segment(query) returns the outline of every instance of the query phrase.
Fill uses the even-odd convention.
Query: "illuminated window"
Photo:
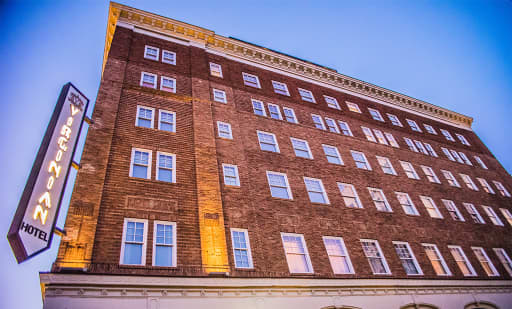
[[[500,208],[500,210],[503,215],[509,224],[512,226],[512,214],[509,210],[504,208]]]
[[[171,132],[175,132],[176,130],[176,116],[175,112],[168,111],[164,110],[159,110],[159,125],[158,129],[161,130]]]
[[[476,185],[470,177],[470,176],[463,174],[459,174],[468,188],[475,191],[479,191],[479,190]]]
[[[414,120],[406,119],[407,122],[413,131],[422,132],[422,131],[418,125]]]
[[[298,88],[298,90],[302,100],[313,103],[316,103],[315,99],[311,91],[300,88]]]
[[[140,86],[145,87],[153,88],[156,89],[157,83],[157,76],[158,75],[145,72],[141,72],[141,77]]]
[[[174,65],[176,65],[176,53],[171,51],[163,50],[162,55],[162,62]]]
[[[462,215],[453,201],[449,200],[442,199],[442,201],[448,211],[450,215],[454,221],[465,221],[465,220]]]
[[[406,214],[411,215],[419,216],[419,214],[414,204],[407,193],[399,192],[395,192],[396,195],[399,202],[403,209]]]
[[[504,226],[503,222],[501,220],[497,215],[493,209],[492,207],[482,205],[482,207],[488,216],[491,222],[495,225],[500,226]]]
[[[146,265],[146,252],[147,230],[147,220],[139,219],[125,218],[124,220],[122,241],[120,259],[120,264],[127,265]]]
[[[382,131],[375,129],[373,131],[377,140],[380,144],[388,145],[388,143],[382,132]]]
[[[267,172],[267,177],[270,189],[271,195],[273,197],[287,199],[292,199],[292,195],[286,174],[268,171]]]
[[[175,168],[176,164],[176,157],[174,154],[170,154],[162,152],[157,152],[157,180],[174,183],[176,182],[176,172]]]
[[[435,272],[438,276],[449,276],[452,274],[451,273],[444,259],[438,249],[436,245],[432,244],[422,244],[427,255]]]
[[[394,248],[402,264],[407,275],[423,275],[422,271],[415,257],[409,244],[406,242],[393,241]]]
[[[371,108],[368,108],[369,111],[373,119],[376,120],[383,122],[384,122],[384,118],[382,116],[379,111]]]
[[[376,156],[378,162],[382,169],[385,174],[396,175],[398,175],[397,174],[390,161],[388,158],[379,156]]]
[[[366,127],[362,126],[361,127],[363,132],[368,141],[374,142],[378,142],[377,141],[373,134],[372,130]]]
[[[323,236],[323,240],[329,259],[334,274],[354,274],[354,270],[347,250],[342,237],[337,237]]]
[[[240,183],[238,169],[236,165],[226,164],[222,164],[223,170],[224,180],[224,184],[230,186],[240,186]]]
[[[399,119],[396,115],[390,114],[388,113],[387,115],[393,125],[403,127],[403,126]]]
[[[414,168],[411,163],[403,161],[400,161],[400,163],[402,167],[408,178],[415,179],[417,180],[420,179]]]
[[[364,253],[367,258],[372,270],[373,274],[391,274],[391,272],[377,240],[360,239],[360,243],[361,242]]]
[[[455,133],[457,134],[455,134],[462,144],[469,146],[470,146],[470,144],[467,140],[463,135],[459,134]]]
[[[358,105],[354,103],[350,102],[347,101],[346,104],[349,110],[353,112],[361,113],[361,111]]]
[[[331,163],[341,165],[345,164],[344,163],[339,152],[337,147],[322,144],[322,146],[328,162]]]
[[[512,275],[512,261],[506,252],[503,248],[493,248],[494,251],[500,261],[511,277]]]
[[[286,257],[289,268],[290,273],[313,273],[313,267],[312,267],[308,251],[302,234],[281,233],[281,236]]]
[[[149,179],[151,178],[151,163],[152,151],[148,150],[136,148],[132,148],[131,164],[129,176],[131,177]]]
[[[145,47],[144,58],[157,61],[159,60],[159,48],[154,47],[146,45]]]
[[[510,193],[508,192],[501,182],[497,181],[493,181],[494,184],[502,196],[509,197],[511,197]]]
[[[227,103],[226,92],[218,89],[213,89],[213,97],[214,101],[216,101],[222,103]]]
[[[450,141],[455,141],[455,140],[451,134],[450,133],[450,132],[444,129],[440,129],[441,132],[446,139]]]
[[[474,158],[481,167],[485,169],[489,169],[488,168],[485,163],[484,163],[480,157],[475,155]]]
[[[476,208],[473,204],[469,203],[463,203],[464,206],[472,219],[475,223],[481,224],[485,224],[485,222]]]
[[[389,143],[392,147],[399,148],[399,145],[392,134],[385,132],[384,133],[384,134],[387,139]]]
[[[439,179],[432,168],[427,166],[423,166],[423,164],[421,167],[425,174],[427,178],[430,182],[437,183],[441,183]]]
[[[312,178],[308,177],[303,177],[310,200],[313,203],[329,204],[329,200],[325,191],[325,189],[321,180],[319,179]]]
[[[296,156],[305,158],[310,159],[314,159],[307,141],[299,139],[293,138],[291,138],[292,145]]]
[[[273,89],[274,87],[274,92],[280,94],[288,96],[290,95],[286,84],[284,83],[279,82],[275,81],[272,81]]]
[[[291,123],[298,123],[296,116],[293,109],[292,108],[284,107],[283,108],[283,109],[286,120],[287,121]]]
[[[352,208],[363,208],[362,204],[354,187],[352,184],[342,183],[337,183],[337,184],[346,206]]]
[[[491,277],[494,276],[499,276],[499,274],[495,267],[487,255],[484,249],[480,247],[471,247],[474,253],[487,275]]]
[[[154,221],[153,248],[153,266],[173,267],[177,266],[176,259],[176,223],[174,222]]]
[[[424,196],[420,196],[420,198],[430,216],[433,218],[437,218],[442,219],[443,217],[432,198],[430,197]]]
[[[485,179],[481,178],[477,178],[477,179],[480,183],[485,191],[490,194],[495,194],[495,192],[490,185]]]
[[[312,114],[312,119],[314,124],[316,128],[324,130],[326,130],[326,128],[323,121],[322,117],[318,115]]]
[[[342,134],[346,135],[347,136],[353,136],[353,135],[349,126],[346,122],[340,121],[338,121],[338,124]]]
[[[336,124],[336,121],[330,118],[325,117],[325,122],[329,131],[335,133],[340,133],[338,128]]]
[[[261,116],[262,116],[266,117],[266,113],[264,105],[264,103],[260,101],[252,99],[252,103],[254,114]]]
[[[392,212],[392,210],[382,190],[380,189],[372,188],[368,188],[371,197],[378,211],[388,212]]]
[[[449,249],[453,257],[464,276],[475,276],[477,275],[474,269],[460,246],[448,246]]]
[[[353,151],[351,149],[351,154],[355,163],[357,168],[368,170],[372,170],[370,165],[366,157],[363,152]]]
[[[229,139],[233,139],[231,127],[232,126],[228,123],[217,121],[218,135],[219,137]]]
[[[214,63],[210,62],[209,64],[210,70],[210,74],[213,76],[221,78],[223,77],[222,69],[221,65]]]
[[[456,179],[450,171],[442,170],[441,171],[442,173],[448,182],[451,186],[458,187],[460,188],[460,185]]]
[[[417,140],[414,140],[414,142],[418,150],[422,153],[426,155],[430,155],[429,154],[423,144],[423,143]]]
[[[404,139],[406,143],[410,149],[411,150],[415,152],[419,152],[414,143],[411,139],[404,137]]]
[[[279,148],[276,138],[275,134],[259,131],[257,131],[257,134],[261,150],[280,153]]]
[[[429,155],[430,155],[434,157],[438,157],[437,153],[436,152],[431,145],[427,143],[423,143]]]
[[[139,127],[152,128],[153,128],[154,118],[154,108],[152,108],[141,106],[137,106],[137,110],[136,121],[135,125]]]
[[[255,75],[249,74],[244,72],[242,73],[243,77],[243,80],[245,85],[257,88],[261,88],[260,85],[259,78]]]
[[[461,158],[464,162],[466,164],[472,166],[472,164],[470,160],[468,158],[465,153],[461,152],[459,152],[459,154]]]
[[[451,153],[447,148],[441,147],[441,148],[443,152],[447,157],[450,161],[455,161],[455,160]]]
[[[174,78],[164,77],[166,76],[161,76],[161,80],[160,89],[161,90],[174,93],[176,92],[176,81]]]
[[[424,124],[424,126],[427,132],[431,134],[437,135],[437,133],[434,128],[430,125],[426,124]]]
[[[231,234],[233,250],[234,259],[236,268],[253,268],[253,264],[250,244],[248,232],[246,229],[231,228]]]
[[[267,105],[269,112],[271,118],[279,120],[282,120],[282,117],[279,106],[274,104],[268,103]]]
[[[327,103],[328,107],[340,110],[340,106],[339,105],[336,98],[324,95],[325,102]]]

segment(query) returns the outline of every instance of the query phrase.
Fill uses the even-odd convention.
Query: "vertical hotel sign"
[[[51,119],[40,147],[15,215],[8,233],[8,239],[16,258],[19,263],[45,250],[50,247],[63,193],[65,188],[69,170],[72,163],[77,143],[89,101],[79,90],[68,82],[62,89]]]

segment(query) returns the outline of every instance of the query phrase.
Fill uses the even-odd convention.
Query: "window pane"
[[[137,244],[125,243],[124,254],[123,263],[126,264],[141,264],[142,262],[142,244]]]
[[[138,178],[147,178],[147,173],[148,169],[146,166],[134,165],[133,166],[133,171],[132,176]]]

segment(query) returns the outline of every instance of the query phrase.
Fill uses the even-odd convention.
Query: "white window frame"
[[[512,261],[511,259],[503,248],[493,248],[493,250],[505,269],[509,274],[511,277],[512,275]]]
[[[176,53],[168,50],[162,50],[162,62],[165,63],[173,65],[176,65]],[[173,60],[171,61],[166,59],[164,56],[165,53],[168,53],[173,55]]]
[[[428,166],[421,165],[421,167],[426,176],[426,177],[430,182],[435,183],[441,184],[441,182],[437,175],[435,174],[434,169]]]
[[[275,93],[283,95],[290,96],[290,94],[287,86],[285,83],[272,80],[272,85]],[[284,90],[283,90],[276,88],[276,85],[284,87]]]
[[[211,62],[209,62],[210,74],[212,76],[216,77],[223,78],[222,66],[219,64]]]
[[[377,143],[377,141],[374,135],[372,130],[370,128],[363,126],[361,126],[363,133],[368,141]]]
[[[170,183],[176,183],[176,154],[173,154],[165,152],[157,151],[156,166],[156,180],[164,182],[168,181],[160,180],[159,177],[161,167],[159,166],[160,160],[160,155],[162,155],[172,157],[172,165],[171,172],[172,178],[171,182],[167,182]],[[168,170],[170,169],[168,168],[162,168]]]
[[[325,117],[325,123],[328,130],[330,132],[339,134],[340,133],[339,129],[335,120],[331,118]]]
[[[504,226],[504,225],[502,221],[492,207],[488,206],[482,205],[482,207],[492,223],[497,226]]]
[[[469,159],[466,155],[466,154],[462,152],[458,152],[459,155],[465,164],[472,166],[473,166],[473,165]]]
[[[403,126],[400,120],[397,116],[393,114],[387,113],[387,115],[393,125],[401,127],[403,127]]]
[[[490,185],[485,179],[477,177],[476,179],[479,181],[484,190],[485,191],[490,194],[495,194],[495,192]]]
[[[258,142],[260,146],[260,150],[270,152],[280,153],[280,150],[277,139],[275,134],[267,132],[257,130],[257,132]],[[275,144],[274,144],[276,151],[266,150],[262,148],[262,142],[260,138],[260,134],[262,134],[271,135]],[[263,143],[266,144],[270,144],[268,143]]]
[[[392,241],[395,250],[400,261],[404,260],[399,256],[399,255],[395,246],[396,245],[405,245],[411,257],[411,259],[418,272],[417,274],[408,274],[403,264],[402,265],[404,268],[404,270],[408,276],[419,276],[423,275],[423,272],[415,256],[413,251],[408,242],[396,241]]]
[[[455,134],[462,144],[467,146],[471,146],[470,144],[464,136],[460,134],[456,133]]]
[[[442,214],[434,201],[431,197],[421,195],[420,198],[420,199],[425,207],[425,208],[427,211],[427,212],[431,218],[439,219],[443,219],[444,218]],[[430,210],[434,210],[435,212],[435,216],[432,214]],[[428,201],[429,206],[432,206],[432,208],[428,207],[426,201]]]
[[[509,224],[510,225],[512,226],[512,214],[509,209],[501,208],[500,209],[500,210],[503,216],[507,221]]]
[[[371,171],[372,169],[370,164],[368,160],[363,152],[351,150],[351,152],[350,150],[353,159],[355,163],[357,168],[360,169]],[[354,154],[359,154],[364,158],[365,168],[359,167],[357,163],[362,161],[356,161],[354,157]]]
[[[336,98],[330,96],[324,95],[323,96],[325,101],[328,107],[339,110],[341,110],[340,106]]]
[[[150,128],[153,129],[154,127],[155,109],[155,108],[148,107],[140,105],[137,105],[137,109],[135,122],[135,126],[143,128],[147,128],[146,127],[140,126],[138,125],[138,121],[140,117],[140,110],[143,109],[151,110],[152,112],[151,123]],[[146,118],[143,119],[147,120]]]
[[[344,162],[337,147],[331,145],[323,144],[322,143],[322,148],[327,159],[328,163],[339,165],[344,165]],[[329,157],[333,157],[335,156],[328,155],[325,148],[329,148],[334,150],[337,156],[336,157],[340,162],[341,163],[337,163],[331,162],[329,161]]]
[[[361,201],[355,188],[352,184],[337,182],[338,188],[339,190],[346,207],[351,208],[363,208],[362,202]],[[354,196],[347,196],[343,195],[343,191],[341,187],[342,186],[346,186],[351,187],[352,191],[354,194]],[[346,197],[351,199],[353,198],[354,199],[357,206],[355,207],[348,206],[346,201],[345,198]]]
[[[122,265],[142,265],[142,266],[146,265],[146,250],[147,244],[148,224],[148,220],[146,219],[130,218],[124,218],[122,238],[120,257],[119,264]],[[143,239],[142,246],[141,263],[139,264],[131,264],[123,263],[126,240],[127,226],[128,221],[138,223],[136,222],[142,223],[144,224]]]
[[[160,90],[172,93],[176,93],[177,83],[176,85],[176,80],[177,79],[164,76],[161,76],[160,86]],[[164,80],[171,80],[173,81],[173,85],[174,87],[170,89],[172,90],[167,90],[163,89],[164,85]]]
[[[422,132],[421,128],[419,126],[416,122],[416,121],[410,119],[406,119],[406,121],[410,127],[411,129],[412,130],[418,132]]]
[[[438,245],[427,243],[423,243],[421,244],[430,262],[433,269],[437,276],[452,276],[452,272],[450,270],[437,246]],[[431,247],[436,254],[437,258],[436,261],[440,261],[439,262],[442,267],[445,273],[443,274],[439,274],[436,272],[434,267],[432,261],[426,252],[426,247]]]
[[[157,267],[176,267],[177,265],[177,245],[176,241],[177,237],[177,231],[176,222],[172,222],[162,221],[155,220],[154,222],[153,220],[153,247],[152,266]],[[163,225],[168,225],[172,226],[173,233],[172,238],[172,245],[169,245],[165,244],[162,246],[170,246],[171,248],[172,256],[172,260],[173,264],[169,266],[166,266],[156,265],[156,261],[157,233],[157,226],[158,224]],[[159,244],[159,246],[161,245],[163,244]]]
[[[410,138],[404,137],[404,140],[408,146],[411,151],[415,152],[419,152],[419,151],[416,146],[415,144]]]
[[[251,99],[251,103],[253,108],[253,113],[258,116],[267,117],[267,115],[264,102],[255,99]],[[262,105],[261,106],[262,115],[257,114],[256,111],[260,109],[255,108],[255,103],[258,104],[258,103]]]
[[[382,131],[381,131],[377,129],[373,129],[373,132],[377,140],[380,144],[389,145]]]
[[[240,269],[253,269],[254,267],[252,256],[252,252],[250,242],[248,231],[247,229],[233,228],[231,228],[230,231],[232,243],[233,259],[233,261],[235,268]],[[248,263],[248,267],[245,267],[237,265],[236,260],[236,250],[245,250],[247,253]],[[236,232],[243,233],[247,247],[248,248],[235,248],[235,240],[234,242],[233,232]]]
[[[428,143],[423,143],[429,155],[434,157],[438,157],[438,155],[432,146]]]
[[[501,182],[495,180],[493,181],[492,181],[502,196],[507,197],[511,197],[510,193],[509,192],[504,186]]]
[[[308,272],[303,272],[306,273],[314,273],[313,267],[310,258],[303,234],[287,233],[285,233],[281,232],[281,238],[285,255],[289,269],[290,273],[295,274],[293,273],[292,273],[288,259],[288,253],[286,250],[285,243],[283,238],[284,236],[299,237],[301,240],[304,250],[304,255],[306,259],[307,268],[311,270]]]
[[[443,199],[441,201],[445,206],[448,212],[454,221],[466,222],[465,221],[465,220],[455,203],[451,200]]]
[[[442,134],[445,138],[446,140],[450,141],[455,142],[455,140],[449,131],[448,131],[444,129],[440,129],[440,130]]]
[[[324,204],[329,205],[330,203],[329,199],[326,192],[325,188],[321,179],[314,178],[310,177],[305,177],[306,176],[303,177],[307,193],[311,203],[320,204]],[[309,192],[319,193],[322,195],[325,202],[314,202],[312,201],[310,195],[309,197]],[[307,180],[316,182],[320,185],[321,191],[314,191],[309,188],[307,184]]]
[[[499,272],[497,270],[485,251],[482,247],[471,247],[471,248],[475,255],[478,261],[479,261],[487,276],[492,277],[500,276]],[[477,253],[477,251],[481,253],[482,257],[485,260],[481,260]],[[489,268],[489,272],[484,265],[486,263],[487,263]]]
[[[475,191],[479,191],[478,187],[476,185],[469,175],[464,174],[460,173],[459,174],[463,181],[469,189]]]
[[[386,174],[391,175],[397,175],[397,173],[388,157],[376,156],[378,162],[381,167],[382,171]],[[385,168],[389,169],[390,171],[391,172],[387,172]],[[385,163],[387,163],[387,165],[383,164],[382,160]]]
[[[323,130],[326,130],[326,127],[324,122],[322,116],[315,114],[311,114],[312,120],[315,127],[315,128]],[[319,119],[320,121],[319,123],[315,122],[315,118]],[[317,127],[317,125],[321,125],[323,127],[321,128]]]
[[[343,121],[338,120],[338,125],[340,129],[341,134],[345,135],[346,136],[353,136],[353,134],[348,123]],[[348,133],[347,135],[345,132],[346,130]],[[343,126],[345,126],[345,129],[343,129]]]
[[[358,105],[358,104],[352,102],[346,101],[346,103],[348,110],[353,112],[360,113],[361,113],[361,111]]]
[[[298,121],[295,113],[293,109],[288,107],[283,107],[283,111],[285,120],[288,122],[298,124]],[[291,118],[294,120],[290,122],[289,116],[285,113],[288,112],[286,111],[291,112],[291,113],[293,117],[290,117]]]
[[[455,161],[455,159],[452,155],[449,149],[445,148],[446,147],[441,147],[441,149],[446,156],[450,161]]]
[[[441,170],[442,173],[445,178],[448,182],[450,186],[454,186],[455,187],[461,188],[460,184],[451,172],[446,170]]]
[[[295,156],[298,157],[309,159],[314,159],[308,142],[305,140],[290,137],[292,145],[292,147],[294,150]],[[303,149],[298,149],[301,151],[307,151],[308,153],[308,157],[301,156],[297,155],[297,151],[296,153],[297,148],[296,148],[294,143],[295,141],[297,142],[301,142],[305,143],[307,149],[306,148],[306,150]]]
[[[402,192],[395,192],[397,199],[403,210],[405,214],[409,215],[418,216],[420,215],[418,211],[408,193]],[[402,204],[401,199],[400,201],[400,196],[404,196],[407,200],[408,204]],[[406,207],[410,207],[412,209],[412,213],[408,213],[408,212],[406,209]]]
[[[433,126],[427,124],[423,124],[423,127],[424,125],[426,131],[431,134],[437,135],[437,133]]]
[[[228,139],[232,140],[233,138],[232,129],[231,124],[225,122],[217,121],[217,126],[218,136],[219,138]],[[221,125],[224,125],[228,127],[228,131],[225,131],[221,129]],[[223,136],[220,134],[225,134],[223,133],[230,135],[228,136]]]
[[[481,224],[485,224],[485,222],[483,218],[478,211],[474,204],[468,203],[463,203],[464,207],[465,207],[467,212],[470,214],[470,218],[472,218],[474,223]]]
[[[482,168],[487,169],[488,169],[488,168],[481,158],[478,156],[474,155],[474,158],[475,160]]]
[[[429,155],[428,151],[427,151],[422,142],[417,140],[413,140],[413,141],[417,148],[420,152],[426,155]]]
[[[368,190],[371,198],[377,210],[381,212],[393,212],[393,211],[382,189],[367,187]],[[373,191],[379,192],[383,199],[382,200],[375,200],[372,194]],[[385,210],[383,210],[379,209],[378,202],[383,202],[385,207]]]
[[[342,237],[324,236],[322,236],[322,237],[327,254],[334,274],[355,274],[355,273],[349,254]],[[332,240],[339,241],[342,251],[346,254],[344,255],[330,255],[326,245],[325,242],[327,240]],[[348,272],[340,272],[338,273],[333,270],[335,269],[334,264],[335,263],[331,257],[331,256],[345,259],[349,270]]]
[[[396,148],[400,148],[399,144],[398,143],[392,134],[387,132],[384,132],[384,134],[388,141],[391,146]]]
[[[158,76],[155,74],[150,73],[146,72],[141,72],[141,75],[140,86],[143,87],[156,89],[157,87],[158,80]],[[152,87],[144,86],[144,75],[146,75],[154,77],[154,85]]]
[[[280,106],[272,103],[267,103],[267,107],[269,111],[269,118],[277,120],[283,120],[282,114],[281,113]],[[276,109],[277,113],[272,113],[271,107],[277,108]],[[273,117],[273,114],[277,114],[277,116],[278,118]]]
[[[378,110],[372,108],[368,108],[369,111],[371,116],[373,119],[378,121],[385,122],[385,121],[381,114]],[[373,112],[377,113],[375,114],[371,113]]]
[[[261,89],[261,85],[259,79],[259,77],[255,75],[248,73],[242,72],[244,85],[249,86],[254,88],[258,88]],[[256,85],[255,85],[251,82],[246,79],[247,76],[247,78],[251,78],[251,77],[256,79]]]
[[[227,101],[226,92],[222,90],[214,88],[212,88],[213,99],[214,101],[227,104]],[[217,93],[222,94],[221,97],[217,97],[216,94]]]
[[[165,122],[173,125],[173,130],[171,131],[164,130],[167,132],[171,132],[175,133],[176,131],[176,112],[160,109],[159,110],[159,114],[158,129],[161,130],[162,118],[162,113],[172,114],[174,122],[173,123]]]
[[[271,171],[266,171],[267,179],[267,184],[268,182],[270,192],[272,197],[275,198],[282,199],[293,200],[292,192],[288,180],[287,175],[284,173],[277,172]],[[284,179],[286,186],[287,193],[289,197],[288,198],[276,197],[272,195],[272,185],[270,184],[269,175],[270,174],[272,174],[282,176],[284,177]],[[282,188],[284,187],[280,187],[278,188]]]
[[[156,47],[148,45],[145,45],[144,56],[145,59],[156,61],[160,61],[159,60],[160,49]],[[148,57],[148,49],[155,49],[156,51],[156,59],[155,59]]]
[[[463,250],[460,246],[450,245],[448,245],[449,250],[458,267],[461,272],[466,277],[473,276],[477,276],[477,274],[475,270],[465,254]],[[468,274],[464,274],[458,262],[464,262],[466,266],[470,273]],[[452,249],[456,250],[461,256],[463,260],[457,260],[453,252],[452,253]]]
[[[413,166],[410,162],[403,161],[399,161],[407,177],[411,179],[419,180],[420,178],[418,174]],[[406,166],[410,168],[410,170],[407,169]],[[412,176],[408,174],[412,172]]]
[[[133,147],[132,150],[131,155],[130,166],[129,177],[131,177],[139,179],[151,179],[151,175],[152,157],[152,151],[150,150],[139,148]],[[133,176],[134,156],[136,151],[149,153],[148,158],[147,174],[146,178],[142,178],[136,177]]]
[[[316,103],[316,101],[312,92],[312,91],[301,88],[298,88],[299,94],[302,100],[308,102],[312,103]],[[302,94],[307,93],[310,97],[304,95]]]
[[[223,177],[223,179],[224,185],[232,187],[240,187],[240,180],[239,173],[237,165],[222,163]],[[226,181],[226,176],[225,169],[226,167],[233,168],[235,172],[235,184],[228,184]],[[229,176],[227,177],[234,178],[230,176]]]
[[[360,239],[361,244],[363,248],[363,252],[369,264],[373,274],[376,275],[390,275],[392,274],[385,257],[380,246],[378,241],[377,240],[367,239]],[[376,258],[374,257],[368,256],[366,251],[364,249],[363,242],[367,242],[374,243],[379,255],[382,261],[385,271],[384,273],[376,273],[373,268],[369,258]],[[379,258],[378,255],[377,258]]]

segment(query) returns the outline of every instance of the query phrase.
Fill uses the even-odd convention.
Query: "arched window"
[[[464,308],[465,309],[499,309],[499,307],[489,302],[483,301],[478,301],[480,302],[475,302],[467,304]]]
[[[400,307],[400,309],[439,309],[439,307],[429,304],[420,303],[418,304],[410,304]]]

